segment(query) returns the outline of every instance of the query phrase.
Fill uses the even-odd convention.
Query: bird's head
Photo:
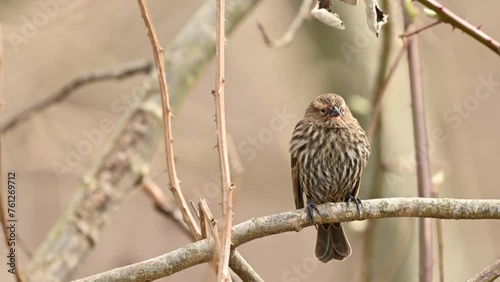
[[[304,117],[313,121],[323,123],[330,124],[336,127],[343,127],[354,119],[350,111],[343,98],[339,94],[323,94],[316,97],[307,108],[306,112]]]

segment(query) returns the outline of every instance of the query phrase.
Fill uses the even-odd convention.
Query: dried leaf
[[[365,0],[367,18],[367,22],[368,26],[375,34],[378,38],[378,35],[382,26],[386,23],[387,23],[388,16],[381,10],[376,1],[377,0]]]
[[[334,28],[342,30],[346,28],[342,20],[340,19],[338,14],[332,13],[327,10],[323,8],[319,8],[319,4],[317,4],[311,11],[312,15],[318,20],[331,27]]]

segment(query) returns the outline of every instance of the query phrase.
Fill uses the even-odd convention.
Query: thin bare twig
[[[6,245],[5,246],[9,253],[12,246],[9,241],[9,235],[7,227],[7,218],[6,211],[4,204],[5,199],[3,195],[4,188],[3,184],[4,184],[2,165],[2,138],[4,133],[0,132],[0,218],[1,222],[0,227],[2,228],[5,241]],[[2,27],[0,23],[0,125],[1,123],[1,110],[3,106],[2,84],[3,76],[4,59],[2,39]],[[21,282],[25,280],[23,280],[23,276],[21,272],[19,264],[20,264],[19,258],[18,256],[14,264],[15,277],[17,282]]]
[[[183,215],[183,219],[192,234],[196,240],[202,239],[198,228],[195,224],[195,221],[186,202],[181,189],[175,166],[173,147],[173,140],[171,126],[171,121],[172,115],[170,107],[168,88],[167,84],[164,64],[163,51],[158,40],[155,29],[150,16],[146,0],[137,0],[141,11],[141,14],[147,29],[147,33],[153,49],[155,63],[158,70],[158,78],[160,86],[162,105],[162,109],[164,125],[164,142],[165,148],[167,169],[169,177],[169,187],[173,194]]]
[[[500,258],[498,258],[491,264],[485,267],[481,272],[477,274],[473,277],[470,279],[466,281],[468,282],[491,282],[495,280],[500,277]]]
[[[500,219],[500,200],[473,200],[438,198],[440,199],[413,197],[415,198],[388,198],[368,200],[364,200],[359,213],[354,205],[347,206],[346,203],[329,203],[318,206],[320,216],[315,213],[315,218],[318,223],[329,223],[371,219],[403,217],[426,217],[448,219]],[[169,253],[160,256],[78,280],[78,282],[103,281],[137,282],[150,281],[168,276],[198,264],[206,262],[212,258],[215,247],[213,239],[204,239],[188,245]],[[286,232],[296,232],[313,225],[302,209],[257,218],[253,218],[235,226],[232,235],[232,243],[237,247],[253,240]]]
[[[436,219],[436,234],[438,242],[438,255],[439,275],[439,280],[440,282],[444,282],[445,281],[444,276],[444,249],[442,223],[440,219]]]
[[[217,227],[217,222],[214,217],[208,206],[205,199],[201,199],[198,203],[199,211],[200,209],[200,214],[203,214],[205,219],[208,224],[207,229],[210,233],[214,239],[215,243],[214,257],[218,257],[221,249],[221,243]]]
[[[281,38],[273,40],[269,37],[261,23],[257,22],[258,29],[260,30],[261,34],[266,45],[270,48],[282,48],[290,45],[293,41],[304,20],[307,16],[310,10],[313,1],[317,0],[303,0],[298,12],[286,32]]]
[[[215,98],[216,123],[217,129],[217,146],[219,154],[219,161],[221,173],[222,212],[224,223],[224,229],[222,233],[222,242],[219,257],[217,279],[219,281],[230,281],[229,264],[229,260],[231,249],[232,215],[232,196],[235,186],[231,183],[230,174],[230,167],[228,153],[225,110],[225,96],[224,92],[225,78],[225,0],[217,0],[216,19],[216,71],[215,90],[214,94]]]
[[[172,142],[173,142],[171,130],[171,112],[169,104],[168,90],[163,62],[164,63],[162,49],[157,38],[155,30],[151,20],[146,2],[143,0],[138,0],[142,16],[145,22],[155,58],[155,63],[158,69],[158,78],[160,82],[160,88],[161,92],[164,124],[164,131],[165,147],[167,163],[167,168],[169,175],[169,186],[182,212],[184,221],[188,227],[193,237],[197,240],[201,240],[201,235],[198,227],[195,223],[193,215],[188,207],[179,184],[179,181],[176,174]],[[244,259],[238,253],[238,256],[233,256],[234,261],[233,264],[237,266],[241,266],[242,271],[250,271],[248,272],[240,273],[250,277],[257,274],[251,268],[247,268],[248,265]],[[226,150],[226,161],[227,159],[227,148]],[[227,271],[229,277],[229,271]]]
[[[211,233],[211,237],[214,238],[215,244],[215,248],[212,260],[209,262],[210,266],[214,272],[216,276],[218,272],[217,261],[218,256],[219,258],[219,253],[221,249],[221,243],[217,227],[217,222],[207,204],[205,199],[201,199],[198,203],[198,207],[200,216],[200,222],[201,226],[205,226],[206,230],[206,237],[204,238],[209,238]]]
[[[153,180],[148,177],[144,177],[143,182],[143,187],[146,194],[150,197],[158,211],[169,219],[173,220],[177,227],[179,227],[187,236],[191,238],[193,237],[187,226],[183,221],[182,216],[179,209],[169,205],[165,194],[161,188],[156,185]],[[247,262],[240,256],[233,258],[234,262],[229,266],[245,270],[237,273],[243,279],[246,277],[259,277],[251,274],[255,273],[251,267],[247,267]],[[207,231],[209,227],[206,224],[205,214],[200,210],[198,213],[198,210],[192,201],[190,201],[198,217],[200,221],[202,239],[206,239],[208,233]],[[215,274],[217,269],[215,262],[212,266]],[[211,213],[210,212],[210,217],[215,222]],[[218,239],[218,233],[217,235],[217,241]],[[254,279],[249,280],[255,281]]]
[[[143,73],[148,73],[152,67],[152,62],[148,60],[141,60],[125,64],[121,66],[109,69],[96,70],[84,73],[72,79],[55,92],[44,98],[29,105],[25,108],[12,116],[3,124],[1,129],[4,133],[12,129],[17,125],[28,120],[36,114],[45,110],[49,107],[53,105],[61,102],[67,98],[78,89],[88,84],[96,82],[114,79],[120,80],[133,75]]]
[[[398,37],[402,38],[411,37],[411,36],[419,33],[435,26],[443,22],[441,20],[437,20],[439,21],[434,22],[423,27],[417,29],[411,32],[402,34]]]
[[[455,28],[459,29],[466,33],[490,49],[498,55],[500,55],[500,43],[495,40],[491,37],[476,27],[466,21],[446,8],[436,1],[432,0],[417,0],[422,4],[433,11],[439,16],[440,20],[451,25]]]
[[[417,175],[418,193],[419,197],[431,197],[432,184],[430,167],[428,153],[428,142],[425,118],[422,70],[418,46],[418,35],[413,35],[407,46],[407,51],[411,96],[412,104],[411,102],[414,134]],[[433,278],[433,251],[432,228],[432,221],[426,217],[419,220],[419,278],[420,282],[431,282]],[[405,28],[406,30],[411,25],[403,0],[401,1]]]
[[[202,209],[202,205],[201,201],[199,202],[198,203],[198,211],[200,223],[201,235],[203,239],[204,239],[208,238],[209,230],[209,226],[207,226],[207,220],[205,214]],[[195,204],[192,202],[191,202],[191,203]]]
[[[192,235],[189,230],[187,226],[184,222],[182,216],[179,209],[169,205],[166,195],[160,187],[158,187],[154,181],[148,177],[144,177],[143,182],[143,188],[146,194],[153,202],[156,210],[166,217],[174,222],[184,234],[191,238]]]

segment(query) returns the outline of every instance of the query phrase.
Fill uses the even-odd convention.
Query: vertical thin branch
[[[7,230],[7,219],[6,210],[3,193],[4,189],[3,184],[4,178],[3,180],[2,153],[2,139],[3,135],[0,131],[0,218],[1,222],[0,227],[2,228],[5,239],[6,247],[9,251],[9,234]],[[0,125],[1,123],[1,110],[3,106],[2,84],[4,63],[3,49],[2,38],[2,27],[0,23]],[[18,257],[15,264],[15,276],[17,282],[22,282],[23,280],[19,265],[20,262]]]
[[[442,222],[440,219],[435,219],[436,225],[436,233],[438,245],[438,254],[439,276],[439,280],[440,282],[444,282],[445,281],[444,276],[444,243],[443,239]],[[439,198],[438,194],[436,190],[436,183],[433,183],[432,196],[435,198]]]
[[[442,222],[440,219],[436,219],[436,234],[438,241],[438,254],[439,276],[439,280],[440,282],[444,282],[445,281],[444,276],[444,243],[443,239]]]
[[[218,281],[229,281],[230,277],[228,266],[231,246],[232,218],[232,194],[234,186],[231,182],[226,131],[224,87],[225,81],[225,0],[217,0],[216,25],[216,77],[215,100],[217,131],[217,144],[219,155],[219,160],[221,173],[222,205],[222,212],[224,220],[224,230],[222,234],[222,244],[220,253],[217,277]]]
[[[418,195],[421,197],[431,197],[432,184],[429,160],[428,155],[428,142],[426,125],[425,120],[424,99],[422,75],[422,70],[418,46],[418,35],[414,35],[408,43],[407,48],[411,92],[412,108],[412,114],[415,144],[415,150],[417,169]],[[419,282],[431,282],[433,278],[433,262],[432,221],[428,218],[420,218],[419,223]],[[405,26],[406,30],[411,25],[403,0],[402,0],[403,14]]]
[[[155,62],[158,72],[158,76],[160,87],[163,113],[164,127],[164,141],[166,157],[166,162],[169,178],[169,187],[173,194],[182,212],[183,218],[191,233],[197,241],[202,238],[195,223],[194,217],[191,213],[183,195],[177,175],[175,165],[173,149],[173,142],[171,126],[171,119],[172,115],[169,102],[169,96],[165,72],[163,52],[156,34],[156,32],[150,16],[146,0],[137,0],[147,29],[147,34],[150,39],[153,50]]]

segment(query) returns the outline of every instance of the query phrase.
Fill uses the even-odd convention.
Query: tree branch
[[[473,277],[470,279],[466,281],[468,282],[489,282],[493,281],[497,278],[500,277],[500,258],[496,260],[491,264],[485,267],[481,272],[477,274]]]
[[[231,182],[226,128],[225,105],[225,47],[225,0],[217,0],[216,19],[216,73],[215,90],[214,94],[215,98],[216,124],[217,146],[219,154],[219,160],[221,177],[222,212],[224,223],[222,235],[221,248],[219,254],[217,277],[217,281],[231,281],[228,267],[231,248],[232,214],[232,195],[235,188]]]
[[[188,227],[195,240],[201,239],[201,237],[198,226],[197,226],[183,195],[177,175],[174,158],[173,143],[171,120],[172,116],[170,105],[169,96],[164,63],[163,52],[164,51],[161,47],[153,24],[149,13],[149,9],[145,0],[137,0],[141,11],[141,14],[147,29],[147,33],[150,40],[153,51],[155,64],[158,70],[158,78],[160,87],[162,106],[163,126],[164,142],[166,158],[166,164],[169,177],[169,188],[172,192],[182,213],[184,221]]]
[[[440,20],[451,25],[456,28],[461,30],[469,35],[490,49],[498,55],[500,55],[500,45],[498,42],[478,28],[469,23],[443,6],[439,3],[433,0],[417,0],[422,4],[433,11],[438,15]]]
[[[149,97],[132,111],[117,127],[115,135],[107,151],[90,170],[74,197],[46,238],[40,245],[28,267],[28,276],[31,281],[68,281],[96,243],[103,228],[110,222],[109,218],[140,185],[147,172],[152,157],[161,139],[161,107],[154,88],[158,83],[155,72],[144,79],[142,96]],[[168,72],[167,77],[171,95],[171,104],[174,109],[179,106],[205,66],[213,57],[215,46],[214,36],[215,24],[213,20],[214,6],[212,0],[207,0],[169,47],[169,55],[166,59]],[[231,32],[260,0],[232,0],[226,9],[227,33]]]
[[[431,197],[432,186],[430,166],[428,152],[428,141],[425,115],[422,70],[418,45],[418,35],[414,34],[407,45],[407,52],[411,97],[412,118],[413,122],[414,140],[417,175],[418,192],[418,196],[423,197]],[[419,282],[431,282],[433,278],[433,245],[432,222],[427,218],[421,218],[419,221]],[[410,18],[404,4],[404,0],[401,1],[403,11],[403,15],[405,30],[408,30],[411,24]]]
[[[358,220],[403,217],[425,217],[447,219],[500,219],[500,200],[471,200],[439,198],[383,198],[385,199],[364,200],[359,213],[354,205],[347,206],[343,203],[329,203],[318,206],[321,216],[315,213],[315,218],[318,223],[324,223],[345,222]],[[119,268],[75,281],[79,282],[102,281],[118,281],[122,282],[129,281],[149,281],[165,277],[198,264],[207,262],[211,259],[214,248],[214,243],[212,239],[206,239],[188,245],[167,254],[127,266]],[[256,239],[286,232],[299,231],[304,228],[312,225],[303,210],[290,211],[258,218],[254,218],[234,226],[232,240],[234,248]]]
[[[88,84],[96,82],[114,79],[117,80],[121,80],[129,76],[141,73],[150,73],[152,66],[152,62],[149,60],[140,60],[138,61],[132,62],[113,68],[109,69],[95,70],[84,73],[72,79],[55,92],[40,100],[35,102],[12,116],[3,124],[1,129],[4,133],[12,129],[17,125],[28,120],[36,114],[45,110],[49,107],[57,103],[61,102],[67,98],[78,89]]]

